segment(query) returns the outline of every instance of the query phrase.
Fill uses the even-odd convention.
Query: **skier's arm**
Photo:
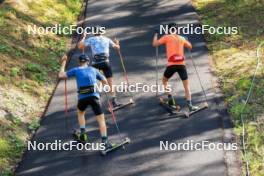
[[[78,44],[78,48],[83,51],[85,47],[85,41],[87,34],[88,33],[84,32],[83,37]]]
[[[190,51],[192,49],[192,45],[189,41],[185,40],[184,45],[184,47],[188,48]]]
[[[159,40],[158,37],[158,33],[155,33],[153,39],[152,45],[155,47],[166,44],[167,40],[167,39],[166,35],[162,36]]]
[[[67,77],[67,75],[65,71],[65,68],[67,60],[67,55],[65,54],[61,59],[61,66],[60,71],[58,75],[58,77],[62,79],[66,79]]]

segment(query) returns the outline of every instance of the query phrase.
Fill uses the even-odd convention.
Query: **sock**
[[[192,104],[191,100],[186,100],[188,106],[192,106]]]
[[[108,139],[108,137],[106,136],[102,136],[101,139],[102,139],[102,143],[105,143]]]

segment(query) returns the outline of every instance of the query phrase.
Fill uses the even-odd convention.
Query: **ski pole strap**
[[[93,85],[89,85],[91,86],[83,86],[79,88],[78,93],[81,94],[91,94],[95,92],[95,86]]]

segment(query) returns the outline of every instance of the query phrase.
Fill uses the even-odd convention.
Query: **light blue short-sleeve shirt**
[[[66,72],[68,78],[75,77],[78,89],[78,92],[79,92],[81,87],[90,86],[92,85],[95,86],[97,82],[97,80],[106,80],[106,79],[98,70],[93,67],[87,66],[89,67],[77,67],[73,68]],[[95,93],[87,94],[80,94],[78,93],[78,99],[82,99],[91,96],[95,96],[99,98],[100,97],[98,92],[93,92]]]
[[[109,49],[110,45],[112,47],[114,46],[114,42],[109,38],[104,36],[92,36],[94,37],[89,37],[89,38],[85,40],[84,44],[86,45],[84,46],[90,46],[92,51],[92,54],[93,56],[99,54],[106,54],[104,55],[109,56]]]

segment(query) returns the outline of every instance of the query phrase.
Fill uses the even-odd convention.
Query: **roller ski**
[[[134,104],[134,102],[132,98],[129,100],[130,101],[124,104],[119,103],[115,100],[112,101],[112,108],[113,111],[117,111],[118,110]],[[109,107],[108,106],[108,110],[111,114],[111,108]]]
[[[189,117],[195,114],[196,113],[201,111],[207,108],[208,108],[208,104],[206,103],[205,103],[201,106],[196,106],[188,105],[189,112],[187,113],[186,113],[188,117]]]
[[[75,130],[77,129],[73,130],[72,134],[73,138],[76,142],[83,143],[89,142],[88,141],[88,136],[86,132],[87,131],[82,132],[79,130]]]
[[[125,140],[120,143],[115,144],[111,143],[107,140],[108,141],[104,142],[105,144],[105,148],[106,146],[105,150],[103,150],[101,151],[101,155],[105,156],[106,155],[109,153],[122,147],[125,147],[123,146],[130,143],[130,139],[128,138],[125,139]]]
[[[167,110],[169,114],[169,117],[172,118],[184,117],[185,118],[189,117],[188,113],[182,112],[180,106],[175,104],[175,102],[172,103],[170,100],[167,100],[161,97],[160,98],[160,105],[166,109],[164,110]]]

